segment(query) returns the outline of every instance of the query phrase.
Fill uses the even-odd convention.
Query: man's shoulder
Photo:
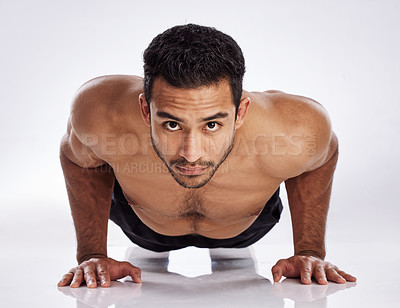
[[[303,96],[291,94],[276,90],[270,90],[263,92],[250,92],[253,94],[257,104],[261,106],[266,112],[272,114],[286,126],[289,124],[295,125],[293,126],[318,124],[317,122],[321,120],[325,120],[329,119],[326,109],[318,102],[310,98]]]
[[[142,78],[136,76],[120,75],[108,75],[94,78],[83,84],[77,91],[73,99],[71,110],[71,122],[75,130],[78,134],[83,133],[103,133],[109,130],[110,125],[120,122],[122,116],[128,113],[129,108],[135,105],[132,100],[136,99],[143,88],[143,83]]]
[[[325,108],[319,103],[312,99],[302,96],[290,94],[275,90],[258,93],[255,95],[257,113],[261,120],[256,122],[261,123],[257,132],[266,134],[265,142],[268,142],[268,155],[260,156],[261,160],[268,170],[274,170],[275,166],[279,166],[274,173],[278,176],[283,178],[294,176],[303,172],[323,155],[328,148],[333,133],[331,129],[331,122],[328,114]],[[262,141],[262,137],[257,140]]]

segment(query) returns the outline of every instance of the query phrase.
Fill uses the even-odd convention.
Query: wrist
[[[308,256],[316,257],[322,260],[326,259],[325,258],[325,252],[313,250],[304,250],[306,249],[295,252],[295,255]]]
[[[107,256],[106,254],[96,253],[92,253],[94,254],[90,254],[78,255],[77,258],[78,264],[80,264],[90,259],[95,258],[107,258]]]

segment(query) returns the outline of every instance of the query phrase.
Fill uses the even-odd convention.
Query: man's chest
[[[258,216],[271,196],[279,186],[280,182],[275,179],[266,177],[242,163],[242,168],[228,160],[221,165],[211,180],[204,186],[198,189],[189,189],[181,187],[173,178],[164,164],[160,161],[144,158],[132,159],[121,161],[113,165],[114,172],[121,186],[125,196],[132,208],[143,222],[158,232],[169,235],[180,235],[190,233],[197,233],[205,235],[228,237],[248,227]]]

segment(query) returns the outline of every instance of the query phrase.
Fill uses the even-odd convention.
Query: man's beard
[[[152,129],[150,128],[151,141],[153,148],[159,157],[164,163],[172,176],[178,184],[185,188],[197,189],[202,187],[209,182],[216,172],[221,164],[223,163],[230,153],[233,147],[234,139],[235,135],[234,133],[229,145],[218,165],[211,161],[197,161],[193,163],[188,162],[185,158],[173,160],[168,164],[167,162],[160,152],[155,144],[152,133]],[[208,167],[206,172],[209,174],[193,175],[186,175],[180,174],[179,177],[172,168],[173,165],[178,166],[199,166]],[[201,180],[201,182],[199,177],[207,177]],[[199,179],[197,182],[192,180]],[[208,170],[210,168],[212,170]]]

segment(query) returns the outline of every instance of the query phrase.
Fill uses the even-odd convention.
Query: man
[[[154,251],[166,251],[190,246],[207,247],[246,247],[263,237],[279,220],[282,207],[279,195],[279,185],[285,181],[292,219],[294,239],[294,256],[277,262],[272,269],[274,281],[278,281],[283,277],[301,277],[302,284],[310,284],[312,276],[321,284],[327,284],[328,280],[340,283],[356,279],[325,260],[324,234],[333,176],[338,155],[338,143],[327,114],[321,105],[309,99],[277,91],[247,92],[242,90],[242,82],[245,69],[243,55],[237,43],[229,36],[211,28],[189,24],[172,28],[155,37],[144,53],[144,79],[130,76],[107,76],[91,80],[80,88],[74,100],[66,134],[62,140],[60,155],[77,237],[77,258],[79,265],[63,276],[58,286],[78,287],[84,282],[90,287],[109,286],[111,281],[130,275],[134,282],[141,282],[140,269],[126,262],[119,262],[107,257],[107,222],[110,217],[134,243]]]

